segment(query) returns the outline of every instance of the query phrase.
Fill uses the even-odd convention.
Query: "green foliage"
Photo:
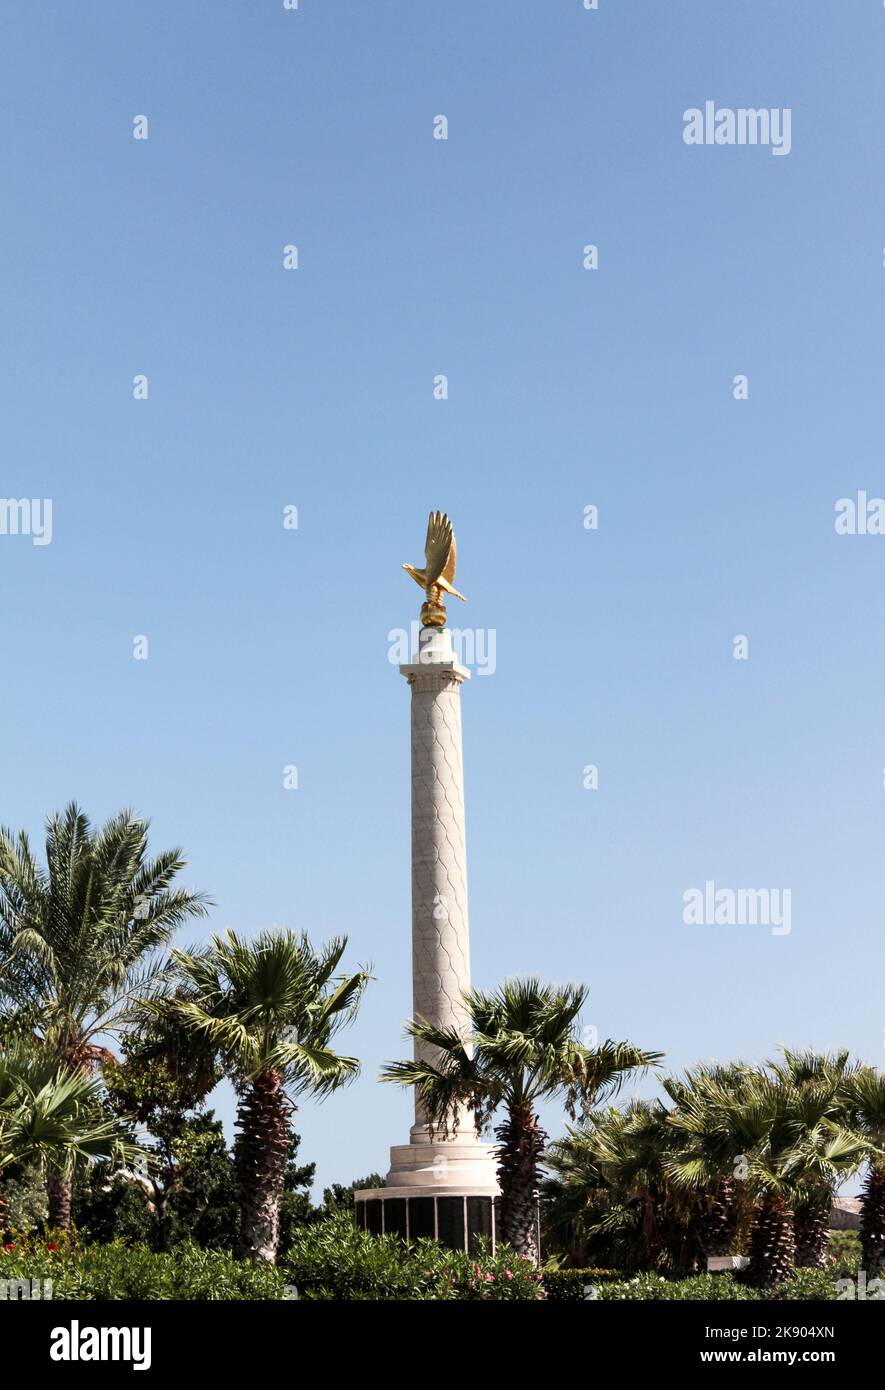
[[[549,1149],[545,1162],[552,1175],[541,1191],[545,1249],[576,1265],[616,1265],[624,1270],[654,1272],[672,1279],[704,1267],[706,1256],[747,1250],[764,1202],[777,1198],[795,1232],[800,1265],[819,1262],[831,1194],[868,1156],[884,1086],[873,1072],[850,1064],[848,1053],[784,1052],[781,1059],[758,1068],[744,1063],[698,1067],[663,1082],[671,1107],[655,1102],[594,1111]],[[787,1277],[793,1257],[787,1247],[776,1272]],[[766,1282],[773,1282],[775,1270],[760,1271]]]
[[[142,1243],[153,1246],[156,1222],[147,1194],[141,1185],[112,1172],[107,1163],[95,1163],[81,1176],[74,1189],[72,1203],[72,1217],[74,1226],[92,1241],[103,1244],[115,1242],[131,1245]]]
[[[284,1212],[286,1168],[291,1145],[293,1096],[304,1093],[324,1097],[354,1078],[359,1068],[358,1059],[337,1053],[330,1044],[339,1030],[354,1017],[369,977],[364,969],[348,977],[336,975],[346,947],[346,938],[335,938],[316,950],[305,935],[283,930],[265,931],[249,941],[230,930],[196,951],[173,953],[181,983],[177,994],[167,1007],[172,1023],[185,1029],[201,1047],[210,1047],[239,1092],[235,1156],[240,1185],[241,1212],[240,1253],[274,1262],[280,1250],[280,1219]]]
[[[211,1047],[238,1088],[270,1073],[280,1073],[290,1094],[326,1095],[351,1079],[358,1073],[358,1059],[337,1054],[329,1045],[334,1035],[354,1018],[369,977],[363,969],[349,976],[335,976],[347,944],[346,938],[335,938],[316,950],[305,935],[286,930],[265,931],[248,940],[229,929],[198,950],[172,952],[183,985],[169,1006],[175,1021]]]
[[[838,1278],[842,1277],[833,1267],[825,1269],[809,1268],[797,1269],[792,1276],[776,1286],[765,1291],[765,1296],[772,1300],[792,1300],[825,1301],[838,1299],[839,1294],[835,1286]]]
[[[185,1128],[187,1115],[200,1110],[205,1098],[221,1079],[221,1071],[211,1053],[197,1045],[196,1041],[175,1025],[175,1019],[160,1015],[152,1018],[150,1031],[125,1037],[123,1044],[123,1060],[107,1059],[103,1066],[103,1075],[111,1101],[118,1113],[147,1128],[151,1135],[169,1149],[176,1147]]]
[[[322,1205],[315,1211],[316,1218],[321,1219],[339,1212],[353,1212],[355,1204],[353,1193],[357,1190],[381,1188],[385,1186],[385,1180],[379,1173],[375,1172],[366,1177],[355,1180],[349,1185],[335,1183],[323,1190]]]
[[[147,1156],[141,1182],[144,1191],[136,1197],[137,1183],[127,1183],[128,1191],[106,1192],[106,1186],[96,1194],[98,1211],[91,1211],[80,1202],[79,1219],[92,1229],[94,1221],[114,1215],[112,1238],[147,1240],[157,1249],[167,1249],[172,1241],[176,1207],[181,1206],[192,1227],[209,1207],[211,1189],[219,1186],[220,1174],[213,1174],[213,1162],[227,1157],[221,1125],[202,1109],[205,1097],[221,1077],[213,1056],[184,1035],[173,1019],[161,1015],[153,1020],[153,1030],[124,1039],[124,1061],[107,1061],[102,1070],[113,1110],[133,1125],[145,1126],[150,1136],[144,1144]],[[199,1244],[214,1244],[218,1232],[213,1228],[208,1240],[200,1238],[195,1229],[191,1232]],[[206,1202],[188,1202],[195,1191],[206,1194]]]
[[[170,1248],[186,1239],[202,1247],[232,1251],[237,1242],[239,1230],[239,1193],[233,1153],[225,1140],[222,1123],[209,1111],[199,1113],[188,1121],[188,1158],[177,1175],[168,1195],[166,1240]]]
[[[829,1235],[828,1253],[832,1261],[837,1278],[855,1276],[861,1267],[862,1257],[860,1234],[858,1230],[830,1230]]]
[[[626,1271],[651,1270],[672,1276],[690,1273],[701,1256],[699,1233],[701,1212],[697,1200],[667,1179],[666,1164],[675,1151],[676,1132],[668,1122],[668,1111],[660,1101],[635,1101],[623,1109],[612,1107],[594,1111],[581,1125],[568,1128],[565,1137],[551,1145],[544,1163],[553,1176],[542,1186],[541,1202],[545,1251],[556,1254],[573,1266],[601,1265]]]
[[[735,1177],[735,1155],[742,1155],[740,1180],[755,1197],[774,1192],[794,1204],[817,1194],[829,1199],[841,1178],[857,1170],[866,1155],[862,1141],[845,1127],[848,1116],[845,1098],[847,1054],[794,1054],[785,1049],[783,1062],[770,1062],[766,1068],[736,1067],[706,1071],[701,1085],[696,1074],[689,1073],[685,1084],[669,1089],[677,1102],[668,1119],[683,1137],[684,1150],[668,1165],[672,1178],[689,1188],[701,1186],[715,1176]]]
[[[623,1274],[618,1271],[590,1268],[543,1270],[543,1289],[548,1301],[584,1301],[588,1296],[588,1289],[594,1289],[602,1282],[623,1281]]]
[[[537,1261],[536,1200],[546,1138],[535,1109],[543,1101],[559,1095],[570,1118],[585,1114],[605,1096],[617,1093],[631,1072],[655,1064],[663,1055],[609,1039],[591,1047],[585,1046],[578,1016],[588,994],[584,985],[551,986],[531,977],[507,980],[494,992],[468,990],[463,993],[468,1028],[437,1025],[421,1017],[410,1021],[405,1029],[418,1045],[414,1059],[386,1064],[380,1079],[413,1088],[431,1130],[451,1135],[470,1113],[478,1135],[500,1110],[504,1116],[495,1128],[497,1171],[500,1188],[499,1230],[515,1250]]]
[[[52,1241],[24,1235],[0,1249],[0,1280],[52,1280],[52,1298],[94,1301],[179,1300],[275,1300],[492,1301],[614,1301],[749,1301],[772,1300],[825,1301],[838,1299],[838,1270],[802,1270],[775,1288],[756,1290],[732,1274],[701,1274],[677,1281],[646,1272],[625,1280],[614,1271],[594,1269],[537,1272],[529,1263],[504,1250],[472,1256],[447,1251],[431,1240],[408,1245],[391,1237],[374,1237],[356,1228],[349,1217],[341,1214],[299,1229],[287,1262],[279,1268],[240,1260],[184,1241],[168,1254],[114,1242],[98,1246],[82,1244],[76,1236]]]
[[[143,1247],[130,1248],[116,1242],[101,1246],[80,1246],[76,1239],[52,1241],[20,1240],[0,1254],[0,1280],[30,1279],[51,1280],[53,1299],[112,1301],[155,1300],[249,1300],[282,1299],[288,1296],[283,1275],[274,1268],[238,1261],[226,1254],[203,1250],[187,1243],[171,1254],[155,1253]]]
[[[455,1124],[463,1106],[473,1112],[478,1132],[489,1123],[498,1106],[529,1107],[544,1099],[561,1094],[570,1117],[587,1110],[604,1097],[615,1094],[633,1071],[655,1064],[663,1055],[609,1039],[591,1048],[582,1044],[578,1016],[588,994],[584,985],[552,986],[530,977],[505,981],[496,992],[467,991],[464,996],[469,1019],[470,1037],[467,1041],[456,1028],[440,1028],[420,1018],[409,1022],[406,1031],[435,1059],[400,1061],[385,1065],[381,1080],[414,1087],[433,1126],[445,1132]]]
[[[761,1291],[742,1284],[729,1274],[700,1274],[679,1280],[672,1280],[646,1271],[622,1282],[604,1282],[599,1285],[595,1295],[599,1300],[714,1301],[730,1300],[747,1301],[758,1300],[764,1296]]]
[[[99,1243],[115,1242],[131,1246],[141,1244],[154,1250],[173,1249],[186,1242],[207,1249],[231,1251],[237,1246],[240,1225],[239,1188],[234,1154],[225,1141],[222,1124],[208,1111],[187,1120],[189,1159],[168,1191],[163,1230],[158,1220],[153,1197],[162,1193],[128,1177],[112,1174],[107,1164],[93,1164],[74,1190],[73,1223],[86,1239]],[[312,1207],[307,1191],[313,1181],[315,1164],[298,1165],[299,1136],[294,1135],[285,1174],[285,1186],[281,1207],[281,1251],[285,1253],[300,1226],[319,1217],[320,1211]]]
[[[358,1229],[348,1215],[340,1214],[300,1230],[296,1237],[285,1264],[288,1281],[297,1288],[299,1298],[314,1300],[537,1300],[540,1296],[540,1276],[533,1266],[506,1249],[474,1256],[448,1251],[429,1239],[408,1245],[391,1236],[378,1237]]]
[[[75,1237],[52,1242],[23,1237],[0,1253],[0,1279],[51,1279],[54,1299],[99,1300],[242,1300],[300,1298],[312,1300],[353,1299],[476,1301],[535,1300],[541,1297],[539,1275],[530,1265],[505,1251],[471,1257],[444,1250],[431,1240],[407,1247],[391,1237],[375,1238],[357,1229],[348,1216],[338,1216],[301,1229],[285,1268],[255,1264],[185,1242],[169,1255],[115,1242],[101,1246],[81,1245]]]
[[[127,1130],[116,1118],[106,1116],[103,1107],[103,1092],[100,1083],[91,1076],[60,1065],[51,1052],[30,1044],[18,1044],[0,1053],[0,1171],[17,1164],[50,1160],[59,1164],[71,1164],[77,1159],[112,1156],[131,1161],[140,1153],[129,1141]]]
[[[10,1231],[30,1232],[37,1230],[46,1222],[48,1211],[45,1179],[40,1164],[31,1162],[12,1166],[4,1173],[4,1193],[6,1201],[6,1225]]]
[[[672,1280],[650,1273],[643,1273],[624,1281],[599,1280],[591,1296],[601,1301],[620,1300],[691,1301],[831,1301],[839,1297],[836,1287],[837,1274],[833,1270],[803,1269],[776,1286],[761,1289],[749,1286],[740,1276],[727,1273],[703,1273],[679,1280]]]
[[[168,965],[162,954],[174,931],[187,919],[205,914],[204,896],[173,886],[185,862],[178,849],[148,858],[148,824],[125,810],[96,830],[75,803],[46,821],[45,868],[36,858],[24,831],[0,830],[0,1007],[19,1006],[37,1017],[43,1042],[58,1056],[78,1066],[104,1052],[90,1041],[93,1037],[116,1033],[134,1014],[139,1000],[168,978]]]

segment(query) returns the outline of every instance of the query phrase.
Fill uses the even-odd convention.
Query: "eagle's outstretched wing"
[[[435,584],[442,576],[450,581],[454,574],[455,547],[452,526],[446,514],[437,512],[430,514],[425,544],[425,577],[427,586]]]
[[[455,574],[457,550],[455,537],[450,524],[451,542],[447,561],[442,570],[442,578],[447,581],[449,585],[453,584]]]

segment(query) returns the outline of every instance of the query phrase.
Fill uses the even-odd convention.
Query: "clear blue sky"
[[[38,832],[46,812],[76,796],[97,820],[128,803],[152,818],[154,846],[184,845],[190,882],[216,898],[212,927],[303,926],[316,938],[347,932],[352,962],[371,960],[377,978],[346,1044],[364,1059],[360,1082],[297,1118],[320,1184],[386,1168],[388,1147],[407,1138],[410,1098],[374,1081],[381,1061],[405,1054],[400,1025],[410,1009],[408,690],[387,659],[387,632],[415,618],[420,595],[398,566],[419,559],[427,510],[444,507],[456,521],[466,621],[497,631],[497,671],[465,688],[464,717],[474,977],[483,986],[525,971],[590,985],[588,1024],[665,1052],[673,1069],[703,1058],[766,1057],[779,1044],[845,1046],[879,1064],[883,1055],[885,538],[835,535],[834,502],[859,490],[885,494],[882,435],[885,269],[885,10],[877,0],[601,1],[430,3],[425,0],[306,0],[292,13],[279,0],[18,3],[2,18],[3,208],[3,495],[54,499],[52,544],[0,536],[3,742],[2,821]],[[792,888],[792,931],[683,925],[682,892],[709,879],[722,886]],[[684,145],[682,112],[704,104],[792,109],[792,151]],[[586,243],[599,245],[599,271],[581,268]],[[282,270],[285,244],[299,245],[300,269]],[[585,764],[599,765],[599,791],[582,789]],[[749,661],[732,659],[734,635],[749,636]],[[149,400],[132,400],[135,374],[148,374]],[[435,374],[449,375],[449,400],[432,399]],[[283,790],[284,765],[299,766],[299,790]],[[282,529],[284,505],[299,507],[299,530]],[[135,635],[149,636],[149,660],[132,659]],[[749,400],[732,399],[737,373],[749,376]],[[449,141],[431,138],[437,114],[449,118]],[[581,525],[589,503],[601,509],[598,532]],[[149,116],[149,140],[131,137],[138,114]]]

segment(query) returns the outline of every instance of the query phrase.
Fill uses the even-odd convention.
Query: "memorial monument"
[[[408,564],[402,566],[425,592],[415,664],[399,666],[411,694],[411,808],[413,1015],[441,1026],[468,1030],[462,994],[470,985],[469,935],[460,695],[470,672],[457,662],[446,623],[445,596],[464,598],[454,587],[456,544],[450,520],[439,511],[429,516],[423,570]],[[355,1192],[357,1223],[376,1233],[396,1233],[413,1240],[428,1235],[455,1249],[473,1250],[480,1235],[495,1241],[495,1198],[498,1192],[494,1146],[476,1140],[472,1114],[465,1114],[455,1136],[432,1135],[417,1100],[408,1144],[394,1145],[385,1187]]]

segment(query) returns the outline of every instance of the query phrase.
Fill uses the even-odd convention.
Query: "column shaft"
[[[466,1013],[461,994],[470,986],[469,939],[463,773],[461,736],[460,687],[466,672],[450,663],[444,668],[409,673],[411,696],[412,917],[413,971],[413,1013],[439,1026],[466,1029]],[[416,1126],[426,1123],[416,1100]],[[420,1044],[415,1043],[415,1057],[423,1056]]]

